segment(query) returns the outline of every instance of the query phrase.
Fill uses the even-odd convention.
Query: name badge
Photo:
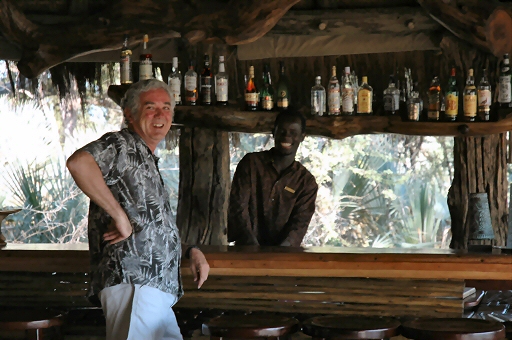
[[[284,189],[289,192],[293,194],[295,193],[295,190],[287,186],[286,185]]]

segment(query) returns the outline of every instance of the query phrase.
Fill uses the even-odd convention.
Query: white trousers
[[[172,306],[177,302],[177,297],[172,294],[163,292],[158,289],[146,286],[127,284],[120,284],[103,289],[99,294],[99,296],[104,314],[106,318],[106,340],[183,340]]]

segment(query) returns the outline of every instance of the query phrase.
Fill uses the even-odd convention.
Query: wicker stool
[[[278,339],[296,332],[299,327],[299,323],[296,319],[292,318],[274,315],[237,315],[225,316],[227,315],[214,318],[202,325],[202,331],[204,335],[209,335],[211,339],[222,338],[237,338],[241,339],[266,338]]]
[[[476,319],[452,318],[434,318],[430,319],[420,319],[403,323],[401,334],[406,338],[418,340],[492,340],[503,339],[505,336],[505,327],[500,323],[491,321]]]
[[[56,326],[61,326],[63,322],[61,315],[45,310],[12,310],[8,311],[4,311],[0,312],[0,331],[25,331],[25,336],[27,340],[43,340],[43,334],[42,330],[45,329]]]
[[[397,335],[400,324],[400,321],[390,318],[366,317],[353,317],[331,316],[319,316],[304,321],[302,325],[303,333],[309,335],[315,339],[387,339]]]

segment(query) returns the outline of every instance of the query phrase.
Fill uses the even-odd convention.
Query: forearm
[[[67,166],[78,187],[95,203],[100,207],[115,220],[126,218],[126,214],[106,184],[100,169],[92,155],[85,151],[76,151],[67,161]]]

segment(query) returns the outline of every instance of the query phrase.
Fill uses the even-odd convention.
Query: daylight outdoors
[[[307,246],[380,247],[426,247],[447,248],[450,240],[450,219],[446,199],[451,182],[453,138],[442,138],[384,134],[380,135],[364,135],[338,140],[308,136],[299,149],[298,158],[316,177],[319,188],[315,212],[303,244]],[[5,62],[0,62],[0,143],[0,208],[21,207],[23,211],[9,216],[2,224],[2,231],[8,242],[29,243],[46,243],[87,242],[87,220],[88,200],[75,185],[65,166],[65,160],[73,151],[107,132],[119,129],[122,123],[122,113],[119,107],[105,95],[109,84],[117,81],[116,66],[104,66],[105,77],[102,84],[89,83],[86,99],[81,101],[76,83],[70,78],[68,95],[61,97],[56,86],[52,86],[49,72],[41,75],[37,86],[28,91],[24,86],[16,86],[17,92],[13,93]],[[178,201],[179,167],[177,142],[170,137],[157,151],[161,158],[160,167],[175,209]],[[231,174],[235,170],[237,163],[246,153],[270,148],[274,144],[271,135],[232,133],[231,138]],[[16,67],[10,64],[12,82],[20,82]],[[177,130],[171,135],[178,136]]]

